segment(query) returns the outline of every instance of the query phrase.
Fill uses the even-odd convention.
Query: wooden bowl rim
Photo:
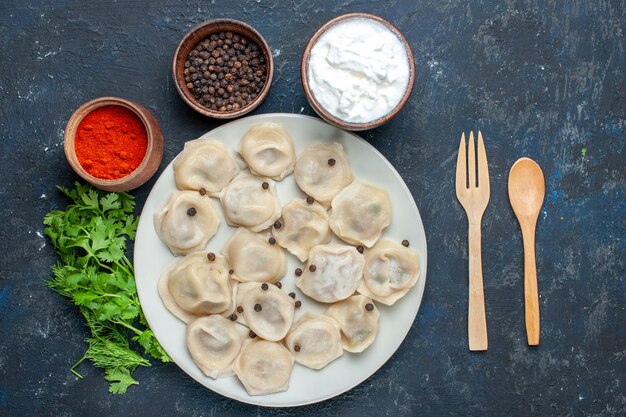
[[[415,60],[410,45],[400,30],[391,23],[383,18],[372,14],[371,13],[349,13],[338,16],[325,23],[315,32],[309,40],[304,50],[301,65],[301,80],[306,98],[318,115],[328,122],[342,129],[357,131],[371,129],[382,125],[390,120],[398,114],[409,100],[415,81]],[[309,62],[312,49],[322,35],[332,27],[347,20],[353,19],[369,19],[382,24],[397,36],[406,49],[407,59],[409,66],[409,78],[406,90],[400,101],[390,112],[383,116],[372,121],[361,123],[348,122],[333,115],[321,106],[314,96],[310,88],[308,80],[308,74]]]
[[[101,186],[109,188],[118,187],[130,182],[143,173],[149,162],[151,156],[156,148],[155,141],[163,141],[162,133],[158,127],[155,129],[146,114],[148,110],[142,106],[129,100],[117,97],[108,96],[93,99],[85,103],[76,109],[71,116],[66,126],[64,136],[64,151],[69,164],[79,176],[95,186]],[[109,105],[118,105],[129,109],[141,120],[147,133],[148,145],[143,159],[139,166],[131,173],[123,177],[112,180],[102,179],[91,175],[81,165],[75,152],[75,139],[79,125],[86,115],[98,108]],[[162,160],[162,152],[160,158]],[[146,182],[148,178],[142,184]]]
[[[217,18],[208,20],[199,24],[190,30],[182,39],[179,43],[174,53],[172,63],[172,73],[176,90],[186,104],[196,111],[208,117],[219,119],[232,119],[248,113],[252,111],[260,105],[268,95],[273,79],[273,59],[271,50],[269,45],[260,33],[253,27],[245,22],[234,19],[226,18]],[[208,31],[203,37],[210,35],[221,30],[236,32],[240,35],[251,37],[246,33],[239,32],[235,29],[221,29],[220,25],[229,25],[237,28],[241,28],[252,33],[258,39],[252,39],[262,50],[267,63],[267,70],[266,81],[260,93],[254,101],[241,109],[236,111],[226,112],[219,112],[213,111],[197,103],[195,99],[182,84],[184,78],[182,72],[185,70],[177,65],[178,58],[182,52],[183,46],[188,40],[198,32],[202,30]],[[217,30],[211,31],[207,30],[214,28]],[[178,77],[179,68],[181,76]]]

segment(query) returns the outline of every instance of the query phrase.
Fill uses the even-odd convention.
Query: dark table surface
[[[343,2],[315,1],[40,1],[3,0],[0,5],[0,214],[0,416],[89,416],[164,415],[197,416],[282,415],[416,416],[421,415],[571,415],[612,416],[626,414],[626,278],[625,274],[626,174],[624,159],[626,119],[626,2],[529,0]],[[422,304],[408,337],[387,364],[357,388],[326,402],[296,409],[272,410],[241,404],[213,393],[192,380],[173,363],[138,369],[135,374],[140,383],[123,396],[110,395],[102,371],[84,363],[80,381],[68,369],[84,353],[86,329],[75,307],[42,285],[57,257],[43,234],[42,215],[67,203],[53,186],[77,180],[63,156],[63,129],[73,110],[93,97],[114,95],[140,102],[154,113],[164,131],[166,146],[162,168],[182,149],[184,142],[220,125],[188,109],[175,92],[170,73],[171,55],[187,29],[208,18],[229,17],[248,21],[267,38],[275,58],[275,79],[269,98],[253,113],[282,112],[315,115],[302,93],[299,75],[301,53],[309,36],[328,19],[351,11],[368,11],[392,21],[407,37],[415,54],[417,74],[413,95],[403,112],[387,125],[361,134],[393,163],[411,189],[425,225],[429,249],[427,284]],[[466,336],[467,282],[466,218],[454,195],[454,166],[460,132],[480,128],[486,139],[491,175],[491,200],[483,221],[484,280],[490,346],[486,353],[468,353]],[[541,164],[546,178],[546,198],[538,223],[537,250],[542,327],[540,348],[527,347],[523,316],[523,275],[521,234],[507,199],[507,174],[513,162],[526,155]],[[155,180],[134,191],[140,208]]]

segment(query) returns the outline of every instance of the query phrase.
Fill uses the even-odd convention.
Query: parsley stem
[[[127,274],[129,275],[133,275],[123,264],[118,261],[115,261],[115,264]],[[121,259],[125,259],[125,257]]]
[[[144,332],[140,330],[125,322],[116,320],[112,320],[112,322],[123,326],[129,329],[139,335],[140,335]]]
[[[70,368],[71,372],[79,378],[81,379],[84,377],[76,371],[75,370],[76,367],[85,359],[86,359],[86,356],[84,356],[78,361]]]

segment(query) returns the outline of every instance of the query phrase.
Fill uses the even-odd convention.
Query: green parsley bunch
[[[73,190],[57,187],[74,202],[63,211],[53,210],[44,216],[45,233],[50,239],[61,260],[52,267],[53,276],[44,283],[58,293],[72,300],[84,317],[91,336],[85,340],[88,346],[84,355],[70,370],[81,378],[74,368],[86,358],[96,366],[104,369],[106,379],[111,382],[110,392],[123,395],[130,385],[139,384],[130,374],[139,366],[150,366],[150,362],[135,350],[141,346],[145,354],[164,362],[171,361],[149,328],[140,306],[135,284],[133,266],[125,255],[127,240],[134,240],[139,219],[133,215],[135,205],[133,196],[127,193],[107,193],[77,182]]]

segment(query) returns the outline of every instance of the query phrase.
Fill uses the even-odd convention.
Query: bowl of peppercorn
[[[238,117],[248,113],[260,105],[268,93],[272,82],[273,62],[270,48],[261,35],[251,26],[243,22],[231,19],[217,19],[204,22],[187,33],[178,46],[173,57],[173,75],[178,93],[187,104],[196,111],[206,116],[221,119],[229,119]]]

